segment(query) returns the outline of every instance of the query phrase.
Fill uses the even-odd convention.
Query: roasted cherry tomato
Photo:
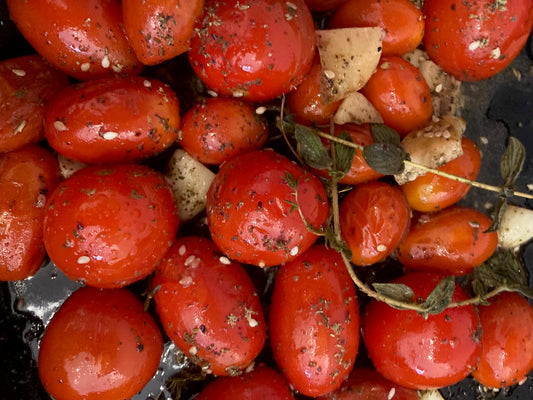
[[[426,32],[423,39],[424,47],[431,59],[446,71],[460,80],[473,81],[489,78],[507,67],[516,57],[524,46],[530,33],[533,22],[533,3],[529,0],[498,1],[476,0],[460,2],[453,0],[426,0],[423,8],[426,24]]]
[[[143,303],[134,295],[126,289],[111,289],[103,290],[86,287],[77,290],[64,302],[48,324],[40,344],[38,365],[40,378],[47,392],[57,400],[106,400],[129,399],[142,389],[153,377],[159,366],[163,348],[161,332],[150,314],[143,311]]]
[[[186,52],[189,48],[189,41],[193,34],[196,20],[201,14],[204,4],[204,0],[180,0],[176,1],[162,0],[122,0],[122,7],[125,31],[132,47],[140,61],[147,65],[157,64]]]
[[[305,0],[306,5],[308,6],[311,11],[321,12],[326,11],[334,10],[335,9],[345,2],[347,1],[345,0]]]
[[[211,240],[201,237],[193,236],[178,239],[157,268],[153,283],[156,292],[154,297],[157,311],[167,334],[179,348],[206,372],[221,376],[239,374],[251,364],[263,348],[266,336],[266,325],[259,297],[251,280],[242,266],[237,262],[230,260],[222,254]]]
[[[192,67],[207,87],[221,95],[227,96],[244,97],[253,101],[266,101],[277,97],[296,87],[310,69],[315,52],[315,32],[314,23],[310,12],[303,0],[296,0],[289,2],[282,0],[253,0],[243,4],[238,0],[206,0],[204,11],[191,42],[191,49],[188,54]]]
[[[42,232],[46,201],[59,182],[59,166],[57,160],[45,149],[34,145],[0,155],[0,281],[22,280],[32,275],[38,270],[45,258],[45,251]]]
[[[106,288],[124,286],[145,277],[155,269],[156,263],[161,260],[174,241],[178,227],[173,195],[162,174],[143,165],[127,164],[115,164],[117,165],[85,167],[61,183],[52,194],[46,206],[44,225],[44,243],[49,256],[56,266],[72,279],[81,281],[91,286]]]
[[[411,207],[415,210],[425,212],[434,211],[445,208],[454,204],[464,197],[469,190],[471,186],[467,184],[431,173],[427,173],[419,177],[400,186],[407,199]],[[472,180],[476,179],[481,167],[481,154],[476,144],[470,139],[463,137],[462,142],[463,154],[455,159],[436,169],[444,172]]]
[[[6,0],[11,17],[23,35],[36,51],[57,68],[69,75],[81,80],[91,79],[122,74],[138,74],[143,68],[130,46],[122,24],[121,0],[89,0],[80,2],[76,0],[30,0],[26,1]]]
[[[430,120],[433,112],[430,89],[419,70],[407,61],[396,56],[382,57],[376,71],[370,78],[366,85],[361,91],[381,115],[385,124],[394,129],[403,137],[411,131],[424,125]]]
[[[404,195],[398,188],[384,182],[376,181],[355,186],[341,202],[339,212],[342,236],[352,252],[352,263],[361,266],[373,264],[382,260],[393,252],[407,233],[410,223],[411,212]]]
[[[318,237],[307,228],[306,221],[313,229],[319,229],[325,222],[329,212],[329,205],[324,187],[316,177],[281,155],[271,150],[260,150],[242,154],[231,159],[221,166],[211,185],[207,195],[207,216],[208,224],[213,240],[226,255],[238,261],[263,267],[277,265],[295,258],[310,247]]]
[[[315,245],[294,260],[281,266],[274,285],[269,316],[269,328],[271,345],[274,357],[280,369],[294,388],[304,395],[315,397],[328,393],[338,388],[352,370],[358,350],[359,338],[359,311],[355,288],[349,276],[342,258],[338,252],[322,245]]]
[[[396,309],[383,302],[372,299],[362,314],[361,324],[363,339],[370,358],[378,372],[388,379],[402,386],[418,389],[438,388],[454,384],[467,377],[477,365],[481,351],[479,339],[479,319],[475,307],[471,305],[447,309],[440,314],[430,314],[426,319],[415,311]],[[406,285],[414,291],[414,301],[426,298],[444,276],[434,273],[415,272],[396,279],[393,283]],[[452,301],[460,301],[468,299],[468,295],[456,283]]]
[[[398,251],[398,258],[403,265],[412,270],[434,271],[452,274],[458,276],[471,272],[474,267],[478,266],[488,259],[494,252],[498,243],[498,237],[496,232],[485,232],[491,226],[491,220],[484,214],[474,209],[456,206],[452,206],[436,213],[428,213],[416,214],[411,223],[411,227],[406,237],[400,244]]]
[[[479,364],[472,374],[478,382],[488,387],[497,388],[507,387],[522,382],[533,367],[533,308],[529,302],[518,293],[503,293],[489,299],[490,305],[482,305],[478,307],[481,326],[482,330],[481,343],[482,352]]]
[[[192,106],[183,117],[181,129],[182,133],[180,144],[187,152],[202,163],[211,164],[220,164],[224,161],[238,154],[248,151],[260,149],[268,138],[268,125],[264,118],[256,113],[256,109],[250,104],[239,99],[217,97],[205,99]]]
[[[45,116],[45,135],[50,145],[61,154],[69,158],[85,163],[112,163],[142,159],[158,153],[171,145],[177,140],[180,126],[179,104],[176,95],[168,86],[157,80],[137,77],[109,78],[80,83],[66,88],[57,94],[48,105]]]
[[[0,62],[0,111],[3,117],[0,121],[0,153],[14,150],[29,144],[35,144],[44,138],[43,121],[45,106],[51,97],[57,92],[69,84],[67,76],[48,64],[39,55],[30,55]]]
[[[382,54],[386,56],[391,55],[401,56],[416,49],[422,41],[424,33],[424,18],[422,13],[410,0],[349,0],[336,9],[328,24],[329,28],[366,27],[379,27],[383,29],[384,33]]]

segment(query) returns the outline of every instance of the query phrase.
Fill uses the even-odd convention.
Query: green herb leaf
[[[331,167],[332,161],[320,138],[315,134],[313,129],[299,124],[295,125],[295,138],[298,144],[298,151],[303,160],[312,168],[323,169]]]
[[[337,237],[333,229],[329,226],[324,230],[324,235],[328,246],[338,252],[343,253],[348,260],[351,260],[352,256],[352,251],[348,246],[345,241],[337,239]]]
[[[341,179],[347,172],[349,172],[352,165],[354,156],[356,151],[354,148],[339,143],[335,143],[336,170],[343,174],[337,179]],[[348,132],[349,131],[343,131],[337,136],[341,139],[351,142],[353,142]]]
[[[455,280],[454,276],[449,276],[442,279],[435,287],[426,299],[424,303],[424,307],[428,313],[432,314],[436,314],[440,313],[446,309],[451,302],[452,298],[455,288]]]
[[[495,210],[494,217],[491,224],[484,233],[494,232],[498,230],[501,224],[502,219],[506,209],[507,203],[507,198],[506,196],[502,196],[496,206]]]
[[[285,179],[284,177],[285,182],[291,189],[296,190],[297,190],[299,179],[295,179],[294,175],[291,173],[287,171],[285,173]]]
[[[399,145],[388,143],[373,143],[364,147],[363,156],[368,165],[377,172],[387,175],[395,175],[401,173],[404,168],[404,161],[409,159],[408,155],[404,149]]]
[[[375,143],[384,143],[395,144],[399,146],[401,143],[401,139],[398,133],[393,129],[384,124],[370,123],[371,131],[372,135]]]
[[[508,145],[500,161],[500,166],[501,174],[504,180],[504,187],[511,187],[518,177],[522,170],[525,160],[526,155],[525,148],[521,142],[516,137],[510,137]]]
[[[415,295],[411,288],[405,284],[389,283],[373,283],[372,285],[375,290],[380,294],[391,299],[404,303],[410,304],[414,304],[414,299]],[[404,308],[392,305],[388,303],[392,307],[398,309],[404,309]]]

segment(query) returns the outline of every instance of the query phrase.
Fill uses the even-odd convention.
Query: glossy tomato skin
[[[15,150],[29,144],[36,144],[44,138],[43,120],[45,105],[54,94],[69,84],[67,76],[47,63],[39,55],[28,55],[0,62],[0,111],[3,117],[0,121],[0,153]]]
[[[57,160],[46,150],[36,145],[32,145],[0,155],[0,213],[1,217],[0,228],[0,281],[11,281],[24,279],[32,275],[38,270],[45,258],[45,251],[42,232],[46,201],[59,182],[59,166]]]
[[[440,314],[430,314],[426,319],[415,311],[395,309],[383,302],[372,299],[363,312],[361,318],[361,327],[363,340],[376,370],[386,378],[400,385],[416,389],[438,388],[454,384],[468,376],[479,360],[481,349],[479,338],[479,319],[476,309],[472,305],[447,309]],[[415,301],[418,297],[425,299],[437,284],[444,276],[434,273],[413,272],[405,275],[393,281],[410,287],[415,295]],[[452,301],[466,300],[469,296],[456,284]]]
[[[322,245],[315,245],[294,260],[281,266],[274,285],[269,316],[269,325],[270,339],[274,358],[282,372],[293,387],[304,395],[315,397],[328,393],[338,388],[351,371],[358,351],[359,337],[359,310],[355,289],[339,253]]]
[[[130,46],[123,29],[121,4],[119,0],[90,0],[81,2],[74,0],[59,1],[55,0],[6,0],[10,16],[22,34],[35,50],[54,66],[68,75],[80,80],[94,79],[122,74],[139,74],[143,66],[138,60]]]
[[[467,81],[476,81],[488,78],[498,73],[510,64],[525,45],[533,24],[533,5],[530,0],[518,0],[506,2],[493,2],[478,0],[463,2],[457,2],[453,0],[430,0],[424,2],[423,10],[426,20],[426,31],[423,42],[424,47],[431,59],[447,72],[460,80]]]
[[[314,23],[310,12],[303,0],[288,2],[281,0],[251,0],[244,6],[237,0],[206,0],[204,11],[191,42],[191,49],[188,54],[192,66],[196,73],[208,88],[223,96],[232,96],[243,97],[252,101],[269,101],[295,88],[310,69],[315,52],[315,32]]]
[[[480,361],[477,368],[472,373],[473,377],[480,383],[486,386],[494,388],[508,387],[523,381],[533,367],[533,308],[529,302],[518,293],[505,292],[489,299],[490,305],[482,305],[478,307],[480,320],[483,333],[481,337],[481,343],[482,349]]]
[[[57,151],[68,158],[89,164],[96,163],[113,163],[138,160],[149,157],[162,151],[170,146],[178,139],[180,123],[179,103],[175,94],[168,86],[157,80],[138,77],[107,78],[71,85],[60,92],[50,101],[45,114],[45,135],[50,145]]]
[[[475,267],[480,265],[490,257],[496,249],[498,241],[497,232],[485,232],[491,224],[491,220],[485,215],[477,210],[465,207],[453,206],[435,213],[428,213],[416,214],[413,218],[409,232],[398,248],[398,258],[403,265],[412,270],[433,271],[451,274],[458,276],[468,274]]]
[[[431,173],[427,173],[421,176],[400,186],[411,207],[415,210],[423,212],[428,212],[446,208],[456,203],[467,194],[470,188],[470,185],[450,179]],[[481,154],[476,144],[470,139],[463,137],[462,142],[463,154],[455,159],[436,169],[444,172],[472,180],[476,179],[481,167]]]
[[[325,190],[321,182],[313,175],[275,151],[266,149],[246,153],[235,157],[222,164],[212,183],[208,192],[206,209],[208,226],[213,240],[224,253],[234,260],[263,267],[278,265],[293,259],[306,250],[316,241],[317,236],[308,230],[298,211],[293,208],[296,201],[306,220],[315,229],[320,228],[327,218],[329,211],[329,204]],[[295,196],[296,190],[288,185],[288,177],[298,180],[297,197]]]
[[[268,126],[265,118],[258,114],[252,104],[239,99],[216,97],[203,100],[193,105],[184,115],[181,127],[182,132],[180,146],[202,163],[217,165],[238,154],[248,151],[261,149],[268,137]]]
[[[150,314],[143,311],[143,303],[134,295],[126,289],[113,289],[101,290],[94,288],[85,287],[79,289],[68,298],[54,315],[45,330],[39,349],[39,375],[46,391],[57,400],[106,400],[129,399],[142,389],[155,374],[160,363],[163,347],[162,334]]]
[[[201,14],[204,4],[204,0],[181,0],[177,1],[165,0],[122,0],[122,8],[124,23],[124,28],[133,49],[139,60],[146,65],[155,65],[184,53],[189,49],[189,41],[193,34],[196,20]]]
[[[382,54],[386,56],[392,55],[401,56],[416,49],[420,44],[424,35],[424,18],[422,13],[410,0],[349,0],[339,7],[332,16],[328,22],[328,27],[333,28],[364,27],[380,27],[384,32]]]
[[[431,118],[433,111],[430,90],[426,82],[418,69],[405,60],[397,56],[385,56],[381,59],[376,71],[361,91],[378,111],[382,117],[386,125],[396,130],[402,137],[413,130],[424,126]]]
[[[145,277],[151,273],[174,241],[179,224],[172,193],[162,174],[146,166],[126,163],[106,166],[92,166],[83,168],[61,183],[52,194],[46,206],[44,225],[44,243],[49,256],[56,266],[73,280],[79,280],[90,286],[109,288],[124,286]]]
[[[261,363],[251,371],[238,376],[230,377],[222,377],[217,379],[206,386],[195,398],[197,400],[233,400],[237,399],[244,400],[290,400],[294,398],[290,389],[284,377],[276,370]]]
[[[355,186],[341,202],[339,212],[341,224],[341,233],[343,238],[352,252],[352,263],[359,266],[369,265],[381,261],[393,252],[406,235],[410,225],[411,211],[403,193],[397,188],[387,183],[379,181],[374,181]]]
[[[251,280],[244,268],[237,262],[231,261],[221,253],[211,240],[196,235],[178,238],[158,267],[152,284],[156,291],[154,298],[157,312],[167,334],[181,350],[206,372],[220,376],[237,375],[250,365],[263,348],[266,336],[266,325],[259,297]]]

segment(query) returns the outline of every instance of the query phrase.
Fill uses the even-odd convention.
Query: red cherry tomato
[[[118,165],[85,167],[61,183],[52,194],[46,207],[44,225],[44,243],[50,258],[70,279],[82,281],[91,286],[110,288],[124,286],[145,277],[152,272],[174,241],[178,226],[173,195],[162,174],[145,166],[132,164],[116,164]]]
[[[269,316],[269,325],[270,339],[274,358],[282,372],[294,388],[304,395],[315,397],[328,393],[338,388],[351,371],[358,351],[359,337],[359,311],[355,289],[339,253],[322,245],[315,245],[294,260],[281,266],[274,285]]]
[[[45,135],[50,145],[61,154],[69,158],[85,163],[112,163],[142,159],[159,153],[177,141],[180,124],[179,105],[177,97],[169,87],[157,80],[138,77],[129,78],[110,78],[81,83],[67,87],[56,95],[49,104],[45,116]]]
[[[189,48],[189,41],[193,34],[196,20],[201,14],[204,4],[204,0],[169,1],[165,0],[122,0],[122,8],[125,31],[132,47],[140,61],[147,65],[158,64],[186,52]]]
[[[423,41],[424,47],[431,59],[447,72],[460,80],[469,81],[475,81],[489,78],[507,67],[516,57],[524,46],[530,33],[533,22],[533,4],[530,0],[498,1],[475,0],[462,2],[457,2],[453,0],[426,0],[423,8],[426,24],[426,30]]]
[[[282,0],[255,0],[242,4],[237,0],[207,0],[201,20],[191,41],[191,49],[188,54],[192,67],[208,88],[224,96],[241,96],[253,101],[268,101],[293,89],[301,82],[311,66],[315,51],[315,34],[314,23],[310,12],[303,0],[296,0],[289,2]]]
[[[329,28],[366,27],[381,27],[384,32],[382,54],[386,56],[392,55],[401,56],[416,49],[420,44],[424,35],[424,20],[422,12],[409,0],[349,0],[336,9],[328,24]]]
[[[222,377],[217,379],[206,386],[195,398],[197,400],[233,400],[237,399],[242,400],[290,400],[294,398],[288,385],[284,378],[278,371],[263,364],[254,368],[252,372],[233,377]]]
[[[154,298],[158,315],[167,334],[179,348],[205,371],[217,375],[237,375],[250,365],[263,348],[266,336],[266,326],[259,297],[249,276],[240,264],[225,257],[209,239],[194,236],[181,238],[176,241],[158,267],[152,284],[156,290]]]
[[[402,192],[396,187],[384,182],[376,181],[355,186],[342,201],[340,205],[339,215],[341,223],[341,232],[343,238],[352,252],[352,263],[361,266],[373,264],[382,260],[393,252],[407,233],[410,223],[410,208]]]
[[[308,6],[311,11],[321,12],[333,10],[335,9],[345,2],[347,1],[345,0],[305,0],[306,5]]]
[[[402,185],[401,188],[412,208],[417,211],[428,212],[443,209],[456,203],[467,194],[470,188],[470,185],[450,179],[431,173],[426,174]],[[472,180],[476,179],[481,166],[481,155],[479,149],[473,141],[463,136],[462,141],[463,154],[455,159],[436,169],[444,172]]]
[[[220,164],[224,161],[238,154],[248,151],[260,149],[268,138],[268,128],[266,120],[255,112],[255,108],[250,104],[237,99],[214,97],[197,103],[191,107],[183,117],[181,129],[182,133],[180,144],[186,151],[202,163],[211,164]]]
[[[162,336],[153,318],[143,310],[143,303],[126,289],[102,290],[86,287],[79,289],[68,298],[55,314],[47,326],[40,344],[38,365],[40,377],[46,391],[57,400],[106,400],[129,399],[142,389],[153,377],[159,366],[163,348]]]
[[[363,312],[361,322],[362,334],[369,356],[378,372],[388,379],[402,386],[418,389],[438,388],[454,384],[467,377],[476,366],[481,352],[479,338],[479,320],[476,309],[472,305],[448,309],[438,314],[430,314],[426,319],[415,311],[395,309],[383,302],[372,299]],[[408,274],[392,282],[409,286],[415,294],[414,299],[420,298],[425,299],[443,277],[439,274],[418,272]],[[451,301],[460,301],[468,298],[467,294],[457,284]]]
[[[468,274],[474,267],[478,266],[488,259],[494,252],[498,243],[498,237],[496,232],[485,232],[491,224],[491,220],[485,215],[474,209],[456,206],[452,206],[436,213],[418,214],[413,218],[409,232],[398,248],[398,258],[403,265],[412,270],[433,271],[452,274],[458,276]]]
[[[419,70],[407,61],[397,56],[382,57],[376,71],[370,78],[366,85],[361,91],[378,111],[382,117],[385,124],[394,129],[403,137],[411,131],[424,125],[430,120],[433,112],[430,89]]]
[[[51,193],[59,183],[59,168],[57,160],[47,151],[43,148],[33,145],[4,154],[0,154],[0,281],[22,280],[32,275],[38,270],[45,258],[45,251],[42,232],[46,200]]]
[[[0,153],[15,150],[29,144],[34,144],[44,139],[43,121],[45,105],[54,94],[69,84],[67,76],[46,63],[39,55],[29,55],[0,62],[0,107],[3,117],[0,121]]]
[[[123,29],[121,4],[120,0],[89,0],[80,2],[76,0],[30,0],[26,1],[6,0],[10,16],[26,39],[40,55],[61,71],[80,80],[86,80],[122,74],[138,74],[143,68],[130,46]]]
[[[258,150],[239,155],[222,164],[208,191],[206,208],[208,224],[213,240],[222,251],[231,258],[241,262],[262,266],[273,266],[292,260],[310,247],[318,238],[314,233],[310,232],[296,207],[296,203],[307,222],[315,229],[320,228],[328,216],[329,206],[325,189],[317,178],[285,157],[271,150]],[[289,186],[291,180],[297,181],[297,188]]]
[[[488,387],[497,388],[507,387],[522,382],[533,367],[533,308],[529,302],[518,293],[501,293],[496,297],[489,299],[490,304],[478,306],[482,331],[481,342],[482,349],[480,361],[476,370],[472,372],[473,377],[480,383]]]

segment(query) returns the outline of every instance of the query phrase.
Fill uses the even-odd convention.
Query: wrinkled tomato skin
[[[388,379],[402,386],[417,389],[439,388],[457,383],[469,375],[472,369],[476,367],[481,353],[479,338],[479,317],[473,305],[448,309],[438,314],[430,314],[426,319],[415,311],[395,309],[383,302],[372,299],[363,312],[361,318],[362,336],[370,358],[377,371]],[[425,299],[437,284],[444,276],[434,273],[413,272],[405,275],[392,282],[408,285],[415,293],[414,301],[418,297]],[[457,284],[451,301],[460,301],[468,299],[468,295]]]
[[[401,185],[401,190],[405,195],[412,209],[423,212],[427,212],[436,211],[450,206],[456,203],[465,196],[471,186],[467,184],[450,179],[431,173],[427,173],[413,180]],[[474,181],[476,179],[481,167],[481,154],[476,144],[469,139],[463,136],[462,143],[463,154],[457,158],[436,169],[440,171],[465,178]]]
[[[278,265],[293,259],[306,250],[316,241],[317,236],[309,231],[299,212],[293,208],[296,201],[307,222],[315,229],[320,228],[326,221],[329,211],[329,204],[325,190],[321,182],[314,176],[285,157],[270,149],[249,152],[237,156],[222,164],[211,185],[207,195],[207,222],[213,240],[224,253],[234,260],[263,267]],[[289,186],[287,179],[289,174],[298,182],[296,198],[294,189]]]
[[[127,78],[108,78],[71,85],[60,92],[50,101],[45,114],[45,135],[50,145],[63,156],[88,164],[103,163],[113,163],[140,160],[157,154],[170,146],[178,139],[180,124],[179,103],[175,94],[168,86],[157,80],[137,77]]]
[[[126,289],[99,290],[94,288],[85,287],[79,289],[68,298],[54,315],[47,327],[40,344],[39,357],[39,374],[45,389],[55,400],[106,400],[129,399],[142,389],[153,377],[159,366],[163,348],[163,339],[158,327],[150,314],[143,311],[143,303],[134,295]]]
[[[200,162],[207,164],[219,165],[224,161],[243,152],[261,149],[268,138],[268,126],[265,118],[257,114],[252,104],[238,99],[230,98],[215,97],[206,99],[195,104],[187,111],[183,117],[181,128],[182,133],[179,145]]]
[[[90,286],[106,288],[121,287],[143,278],[150,274],[174,241],[179,224],[175,208],[173,195],[162,174],[146,166],[126,163],[106,166],[92,166],[83,168],[61,183],[52,194],[46,206],[44,225],[44,243],[49,256],[56,266],[71,279],[81,281]]]
[[[359,266],[371,265],[382,260],[395,251],[399,244],[406,235],[410,225],[411,211],[403,193],[396,187],[382,181],[375,181],[355,186],[341,202],[339,212],[341,224],[341,235],[352,252],[352,263]]]
[[[283,376],[276,370],[263,364],[254,367],[252,372],[233,377],[222,377],[217,379],[206,386],[195,398],[197,400],[233,400],[237,399],[242,400],[292,400],[294,398],[288,385]]]
[[[491,220],[485,215],[474,209],[456,206],[452,206],[436,213],[416,214],[413,218],[409,232],[398,248],[398,259],[406,267],[411,270],[433,271],[461,276],[470,273],[474,267],[478,266],[488,259],[495,251],[498,243],[498,236],[496,232],[484,232],[491,226]]]
[[[167,334],[181,350],[205,371],[218,376],[237,375],[250,365],[263,348],[266,336],[266,324],[257,292],[250,278],[243,267],[237,262],[225,258],[212,241],[202,237],[193,236],[178,238],[158,267],[154,276],[153,285],[156,290],[154,298],[157,312]]]
[[[316,397],[330,392],[338,388],[351,371],[358,351],[359,337],[359,316],[358,303],[354,286],[348,275],[345,265],[339,253],[322,245],[317,245],[312,247],[296,259],[281,266],[274,285],[269,316],[269,331],[274,358],[282,372],[293,387],[306,396]]]
[[[4,154],[0,156],[0,281],[12,281],[24,279],[34,274],[40,267],[45,258],[45,251],[42,232],[46,201],[59,182],[59,166],[57,160],[46,150],[36,145],[32,145]]]
[[[476,81],[486,79],[500,72],[514,60],[524,46],[530,33],[533,22],[533,3],[529,0],[519,0],[504,2],[493,2],[478,0],[463,2],[457,2],[453,0],[429,0],[424,2],[423,12],[426,20],[426,31],[423,41],[424,47],[430,58],[447,72],[462,81]]]
[[[146,65],[155,65],[184,53],[189,49],[189,43],[194,31],[195,20],[201,15],[205,0],[122,0],[122,6],[124,28],[132,48],[140,61]]]
[[[507,387],[522,382],[533,367],[533,308],[529,302],[518,293],[505,292],[489,299],[490,305],[482,305],[478,307],[480,320],[483,333],[481,337],[481,343],[482,349],[480,361],[476,370],[472,372],[474,378],[483,385],[494,388]]]
[[[45,106],[51,97],[70,83],[67,76],[48,64],[39,55],[28,55],[0,62],[0,113],[4,116],[0,120],[0,153],[15,150],[30,144],[35,144],[44,139],[43,121]]]
[[[288,2],[281,0],[252,0],[243,7],[238,0],[207,0],[201,17],[191,41],[191,49],[188,53],[189,59],[194,70],[207,87],[222,96],[240,96],[252,101],[266,101],[271,100],[295,88],[302,80],[310,68],[315,54],[316,43],[314,23],[310,12],[303,0]]]
[[[121,74],[135,75],[141,72],[142,66],[130,46],[123,29],[121,4],[119,0],[90,0],[81,2],[74,0],[30,0],[26,1],[6,0],[10,16],[22,34],[37,52],[54,66],[68,75],[80,80],[86,80],[113,76]]]
[[[337,9],[328,22],[329,28],[368,27],[380,27],[384,32],[382,54],[386,56],[392,55],[401,56],[416,49],[420,44],[424,35],[424,20],[422,12],[409,0],[349,0]]]

